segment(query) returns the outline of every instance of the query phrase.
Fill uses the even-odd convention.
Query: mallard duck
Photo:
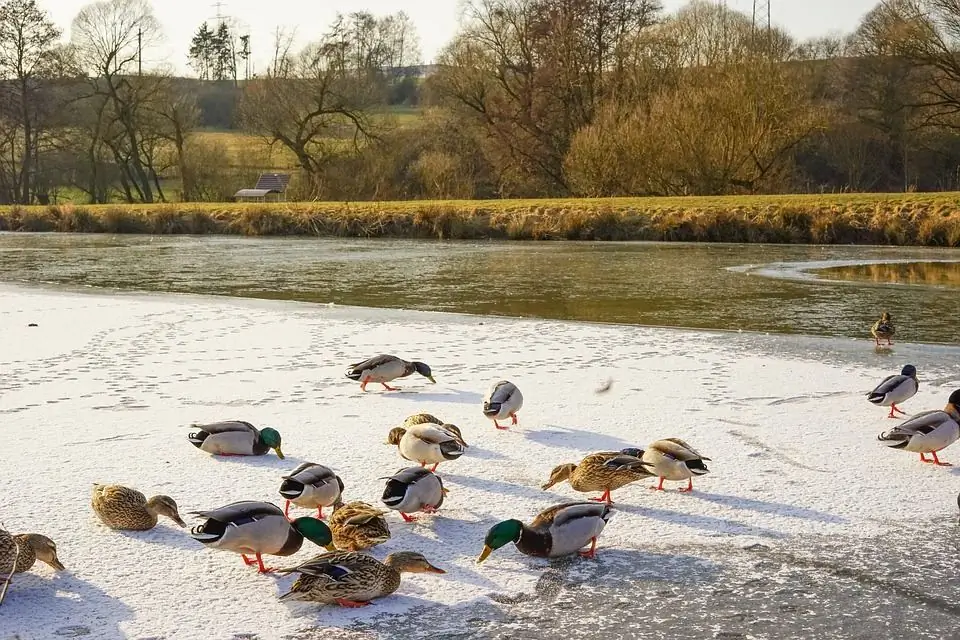
[[[343,551],[361,551],[381,544],[390,539],[391,535],[387,521],[383,517],[387,512],[378,509],[362,501],[355,501],[334,507],[334,511],[329,521],[329,525],[332,532],[333,542],[336,548]]]
[[[419,511],[426,513],[433,513],[442,505],[444,497],[448,492],[443,486],[441,478],[432,472],[422,467],[407,467],[388,479],[381,500],[389,509],[398,511],[405,521],[411,522],[417,519],[407,514]]]
[[[523,396],[515,384],[505,380],[501,380],[492,384],[483,400],[483,414],[494,422],[495,428],[505,430],[509,427],[499,425],[498,420],[505,420],[509,417],[513,426],[518,423],[516,412],[522,408],[523,402]]]
[[[867,394],[868,401],[878,406],[890,407],[889,418],[896,418],[895,411],[901,414],[906,415],[897,405],[913,397],[918,391],[917,371],[914,365],[905,365],[900,374],[886,377],[874,390]]]
[[[620,452],[597,452],[585,456],[579,465],[570,463],[559,465],[552,470],[548,482],[542,485],[540,489],[545,490],[565,480],[569,480],[571,487],[576,491],[585,492],[604,491],[599,498],[589,498],[592,501],[612,503],[611,492],[628,484],[653,475],[645,469],[653,464],[640,460],[630,464],[614,467],[604,464],[609,460],[620,456]]]
[[[613,469],[634,468],[641,462],[647,463],[653,474],[659,477],[659,484],[651,489],[663,490],[663,480],[680,481],[688,479],[688,488],[680,488],[679,492],[688,492],[693,490],[692,478],[710,472],[703,463],[711,459],[703,456],[680,438],[669,438],[655,441],[645,450],[637,448],[629,448],[621,450],[620,455],[607,461],[605,465]]]
[[[536,557],[558,557],[578,553],[582,556],[591,558],[595,556],[597,538],[613,514],[611,507],[605,503],[583,502],[573,502],[555,505],[539,513],[528,526],[515,519],[507,520],[494,525],[486,536],[483,551],[476,562],[481,563],[494,551],[512,541],[521,553]],[[580,550],[589,543],[589,551]]]
[[[268,427],[259,430],[249,423],[244,421],[234,420],[208,424],[192,424],[198,431],[190,433],[188,437],[191,443],[203,451],[216,455],[231,456],[265,455],[270,449],[274,449],[279,459],[284,458],[281,448],[281,436],[275,429]]]
[[[157,524],[159,514],[168,517],[181,527],[187,526],[180,516],[176,502],[171,497],[164,495],[155,495],[148,500],[140,491],[120,485],[107,485],[95,483],[92,494],[91,506],[101,522],[112,529],[142,531],[151,529]]]
[[[435,471],[440,462],[455,460],[462,456],[467,446],[460,435],[459,429],[453,425],[438,425],[430,423],[424,423],[411,426],[407,429],[396,427],[389,432],[386,444],[397,445],[401,456],[406,460],[419,463],[423,466],[433,463],[431,470]]]
[[[281,601],[294,600],[310,601],[353,608],[365,606],[372,600],[390,595],[399,588],[402,572],[445,574],[445,571],[433,565],[420,553],[402,551],[389,554],[382,562],[366,554],[351,552],[337,552],[321,554],[295,567],[278,571],[283,574],[296,572],[300,574],[288,592],[279,597]]]
[[[889,431],[880,434],[877,438],[889,447],[905,451],[919,453],[922,462],[943,466],[953,466],[938,460],[937,452],[956,442],[960,437],[960,388],[951,394],[944,409],[918,413]],[[927,453],[932,454],[932,461],[925,458]]]
[[[240,501],[210,511],[192,512],[207,520],[191,530],[191,536],[206,546],[239,553],[247,566],[257,564],[260,574],[272,571],[264,566],[261,555],[290,556],[300,549],[305,538],[324,548],[333,551],[331,531],[325,523],[313,517],[302,517],[289,521],[282,510],[272,503],[255,501]],[[254,554],[255,560],[248,559],[246,554]]]
[[[288,516],[291,503],[301,507],[317,509],[317,518],[324,519],[323,508],[340,503],[344,485],[340,477],[327,467],[316,463],[306,462],[299,465],[287,475],[282,476],[283,481],[279,489],[279,494],[286,499],[284,514]]]
[[[406,377],[416,372],[425,377],[432,383],[436,382],[432,375],[431,369],[427,364],[417,361],[406,361],[392,355],[379,355],[359,363],[350,365],[345,374],[348,379],[361,381],[361,388],[364,392],[368,383],[372,382],[381,384],[386,390],[395,391],[399,389],[385,384],[396,379]]]
[[[884,311],[881,315],[880,319],[875,322],[871,329],[871,333],[875,339],[877,346],[880,346],[881,339],[885,339],[888,345],[892,345],[892,338],[895,334],[895,327],[892,318],[888,312]]]
[[[47,564],[57,571],[64,571],[65,567],[58,558],[56,545],[53,540],[41,534],[31,533],[13,535],[0,528],[0,578],[5,579],[10,574],[22,573],[31,569],[37,560]]]

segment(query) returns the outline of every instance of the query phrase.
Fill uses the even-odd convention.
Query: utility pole
[[[138,76],[142,76],[142,28],[138,28],[137,38],[138,58]]]
[[[752,27],[754,40],[757,41],[758,36],[762,35],[767,55],[771,53],[769,50],[772,44],[771,7],[771,0],[753,0],[753,20]]]

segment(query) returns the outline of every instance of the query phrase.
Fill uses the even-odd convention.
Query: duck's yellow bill
[[[427,376],[428,380],[430,380],[430,382],[436,384],[436,381],[432,375],[431,376]]]
[[[333,552],[337,551],[337,548],[332,542],[328,544],[323,547],[328,551]]]
[[[281,450],[280,447],[276,447],[275,450],[276,453],[279,459],[284,459],[284,455]]]
[[[493,549],[489,546],[485,545],[476,563],[481,563],[492,553]]]

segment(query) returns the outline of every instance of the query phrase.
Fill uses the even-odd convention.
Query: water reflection
[[[896,284],[927,285],[947,287],[960,287],[960,262],[938,261],[882,263],[835,267],[816,270],[819,276],[830,279]]]

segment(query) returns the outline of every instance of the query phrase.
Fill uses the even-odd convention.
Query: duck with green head
[[[330,551],[334,550],[331,529],[323,522],[313,517],[303,517],[288,521],[282,509],[272,503],[255,501],[241,501],[210,511],[194,512],[194,514],[206,519],[204,523],[193,528],[190,533],[194,539],[210,547],[239,553],[247,565],[257,564],[260,573],[266,573],[272,570],[265,567],[261,555],[289,556],[299,551],[305,538]],[[246,555],[254,555],[256,559],[250,559]]]
[[[258,429],[248,422],[236,420],[207,424],[192,424],[198,430],[190,433],[188,437],[191,443],[203,451],[219,456],[241,456],[264,455],[272,449],[280,459],[284,458],[281,448],[281,437],[278,431],[270,427]]]
[[[612,508],[606,503],[573,502],[553,506],[539,513],[529,526],[516,519],[507,520],[494,525],[487,534],[482,552],[477,561],[482,564],[493,551],[513,542],[519,552],[534,557],[554,558],[578,553],[582,556],[592,558],[595,554],[597,538],[613,514]],[[587,544],[591,544],[589,550],[581,551]]]

